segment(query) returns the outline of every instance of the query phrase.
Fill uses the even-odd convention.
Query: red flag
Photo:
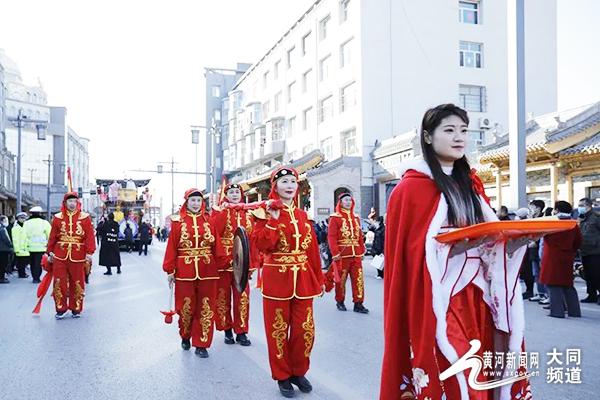
[[[71,170],[69,166],[67,169],[68,191],[68,192],[72,192],[73,190],[72,179]]]
[[[44,276],[41,281],[38,287],[37,292],[38,301],[32,312],[34,314],[39,314],[41,309],[42,302],[47,292],[52,281],[53,275],[52,271],[48,271]]]
[[[227,177],[223,175],[222,177],[220,191],[218,201],[219,204],[221,204],[225,198],[226,197],[225,188],[227,184]]]

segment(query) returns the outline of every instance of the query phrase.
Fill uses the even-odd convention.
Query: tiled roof
[[[596,154],[600,153],[600,132],[597,132],[596,134],[584,141],[576,145],[571,147],[564,150],[559,153],[561,155],[568,155],[585,153],[590,154]]]

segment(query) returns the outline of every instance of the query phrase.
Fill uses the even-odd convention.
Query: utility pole
[[[47,162],[48,166],[47,177],[47,194],[46,198],[47,216],[47,220],[50,221],[51,219],[50,197],[51,185],[51,167],[53,160],[52,161],[51,156],[49,153],[47,161],[46,159],[42,161]]]

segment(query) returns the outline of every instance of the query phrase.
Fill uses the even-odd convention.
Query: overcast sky
[[[141,0],[81,1],[77,0],[0,0],[0,45],[19,66],[26,83],[34,84],[40,77],[51,105],[67,106],[69,123],[79,134],[91,140],[91,177],[144,176],[127,171],[131,169],[154,169],[157,161],[167,161],[173,154],[178,158],[180,169],[193,170],[195,153],[189,130],[189,124],[204,124],[204,66],[233,68],[237,62],[256,62],[311,4],[313,0],[178,0],[169,1]],[[564,109],[600,100],[600,54],[597,50],[600,36],[600,0],[558,0],[558,68],[559,108]],[[154,186],[162,188],[156,197],[164,196],[164,207],[170,206],[170,177],[154,177]],[[195,183],[193,178],[177,177],[176,202],[185,189]],[[200,148],[200,169],[204,166],[204,149]]]

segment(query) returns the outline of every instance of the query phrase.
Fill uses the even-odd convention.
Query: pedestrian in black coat
[[[148,252],[148,245],[150,241],[151,235],[151,229],[150,225],[146,222],[142,222],[140,226],[139,233],[140,242],[139,249],[139,255],[141,256],[143,250],[145,256]]]
[[[108,220],[103,223],[100,232],[101,240],[101,244],[99,258],[99,265],[104,266],[107,268],[105,275],[112,275],[111,267],[117,267],[117,273],[121,274],[121,263],[119,245],[118,239],[119,227],[118,223],[114,221],[114,214],[110,213],[108,216]]]
[[[5,277],[10,259],[10,257],[13,253],[13,245],[8,233],[7,229],[8,225],[8,218],[3,215],[0,218],[0,283],[10,283]]]

